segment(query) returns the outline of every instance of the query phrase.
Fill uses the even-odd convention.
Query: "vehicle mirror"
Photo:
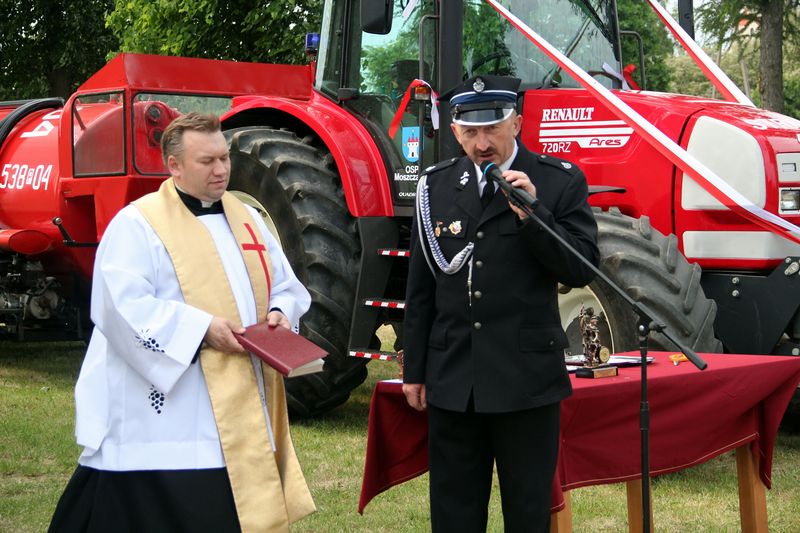
[[[365,33],[386,35],[391,31],[392,23],[392,14],[393,0],[362,0],[360,6],[361,28]]]

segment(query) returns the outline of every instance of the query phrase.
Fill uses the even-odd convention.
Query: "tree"
[[[645,61],[646,89],[657,91],[666,91],[672,78],[672,72],[668,64],[673,50],[673,44],[668,31],[659,20],[654,12],[647,3],[640,0],[618,0],[618,10],[619,26],[621,30],[634,30],[642,37]],[[639,69],[639,52],[638,43],[633,37],[621,36],[623,65],[634,64],[638,73]],[[640,80],[640,74],[634,74],[635,79]]]
[[[669,92],[712,98],[720,98],[719,94],[706,76],[688,55],[683,52],[672,57],[669,61],[671,69],[674,73]],[[758,69],[758,57],[752,50],[740,50],[739,44],[734,44],[716,52],[706,51],[717,62],[722,71],[726,73],[737,86],[744,89],[745,85],[743,73],[755,73]],[[758,104],[761,98],[756,94],[752,99]]]
[[[107,21],[109,27],[119,39],[121,51],[245,61],[284,63],[301,63],[306,61],[304,54],[304,38],[306,33],[319,30],[322,0],[296,0],[247,2],[242,0],[225,1],[217,0],[183,0],[179,1],[127,0],[117,2]]]
[[[787,47],[787,52],[784,56],[784,90],[785,104],[784,113],[789,116],[800,119],[800,44],[789,43]]]
[[[106,55],[117,46],[116,40],[105,26],[105,16],[113,8],[114,0],[85,0],[81,2],[72,2],[65,0],[37,0],[26,2],[13,0],[5,7],[0,25],[0,100],[21,99],[49,96],[67,97],[87,78],[105,63]]]
[[[700,28],[720,47],[732,43],[739,44],[738,50],[758,49],[759,55],[759,66],[758,86],[761,103],[765,108],[779,112],[784,112],[783,63],[783,47],[785,43],[797,43],[800,26],[800,0],[709,0],[696,10]]]

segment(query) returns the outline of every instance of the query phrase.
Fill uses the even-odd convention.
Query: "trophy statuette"
[[[585,361],[583,367],[579,368],[575,371],[576,377],[585,378],[589,378],[612,377],[618,375],[618,368],[608,364],[610,353],[609,349],[601,345],[599,338],[598,316],[591,307],[585,308],[582,306],[579,316],[580,322],[580,327]]]

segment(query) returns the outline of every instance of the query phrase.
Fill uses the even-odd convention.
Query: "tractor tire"
[[[600,270],[635,300],[642,303],[658,316],[653,318],[664,324],[671,335],[696,352],[716,353],[722,351],[722,345],[714,336],[713,326],[716,315],[716,303],[705,296],[700,284],[701,269],[698,265],[689,263],[679,251],[675,234],[666,236],[650,226],[649,217],[633,218],[623,215],[615,207],[606,212],[595,210],[599,233],[598,242],[601,255]],[[638,350],[639,346],[637,331],[638,317],[626,302],[602,280],[596,278],[589,286],[579,289],[560,288],[559,303],[572,354],[583,353],[578,318],[581,305],[594,308],[595,314],[601,314],[599,324],[601,344],[613,353]],[[650,333],[648,347],[652,351],[674,351],[678,348],[661,333]]]
[[[312,136],[301,138],[291,131],[261,126],[235,128],[224,132],[229,144],[232,169],[229,190],[245,202],[258,210],[273,233],[278,239],[295,273],[311,294],[312,302],[309,311],[301,318],[300,333],[328,352],[322,372],[285,380],[289,412],[295,416],[312,416],[322,414],[345,402],[353,389],[362,383],[367,375],[366,360],[348,357],[347,347],[359,265],[360,247],[355,221],[349,214],[344,198],[341,181],[329,151]]]

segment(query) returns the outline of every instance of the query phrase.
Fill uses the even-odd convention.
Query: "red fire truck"
[[[120,53],[65,102],[55,99],[0,103],[0,330],[21,339],[83,336],[90,325],[86,314],[94,252],[109,220],[127,203],[157,188],[165,176],[158,142],[163,129],[177,114],[194,110],[221,113],[234,167],[230,189],[262,213],[313,296],[312,308],[301,324],[302,333],[331,352],[322,373],[287,380],[290,408],[297,414],[318,414],[342,403],[366,375],[365,363],[371,358],[392,359],[395,352],[380,352],[375,330],[384,323],[394,326],[401,349],[407,251],[417,178],[428,165],[460,153],[450,131],[447,105],[434,105],[432,95],[477,74],[508,74],[521,78],[522,143],[545,157],[561,157],[581,166],[590,182],[599,228],[603,271],[657,314],[671,332],[697,351],[800,354],[800,245],[740,214],[744,208],[779,219],[791,229],[800,222],[800,122],[747,104],[625,89],[615,3],[596,0],[512,0],[503,3],[556,49],[718,176],[745,201],[734,209],[669,158],[538,47],[487,3],[479,0],[417,1],[327,0],[319,42],[308,41],[317,59],[306,66],[267,65]],[[600,315],[601,342],[614,352],[636,347],[634,315],[601,281],[580,289],[562,288],[560,307],[573,354],[582,350],[577,316],[584,305]],[[656,333],[650,348],[675,349]]]

